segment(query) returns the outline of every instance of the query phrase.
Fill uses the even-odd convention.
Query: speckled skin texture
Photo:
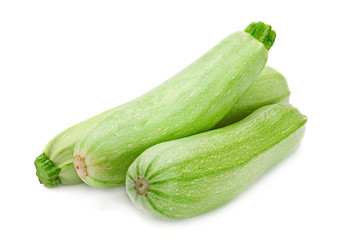
[[[228,125],[238,121],[244,118],[256,110],[266,105],[282,102],[288,102],[289,100],[290,91],[286,80],[283,75],[276,70],[270,67],[266,66],[260,75],[231,110],[214,128],[220,128]]]
[[[276,70],[266,65],[259,77],[254,82],[231,110],[214,128],[218,128],[226,126],[242,119],[254,111],[263,106],[279,102],[287,102],[289,98],[290,93],[287,82],[283,75]],[[63,131],[51,140],[42,151],[51,162],[55,164],[55,167],[58,167],[62,170],[56,175],[61,180],[52,185],[44,178],[40,178],[41,183],[49,187],[55,187],[61,183],[66,185],[77,184],[83,182],[77,175],[73,165],[74,148],[77,141],[83,133],[95,123],[108,114],[109,110],[73,126]],[[41,168],[37,168],[38,173],[42,172]]]
[[[131,163],[146,149],[158,143],[188,136],[209,130],[222,119],[242,96],[253,82],[259,75],[263,69],[267,60],[268,52],[264,45],[248,33],[241,31],[233,34],[226,38],[203,56],[183,70],[156,88],[136,99],[115,109],[85,132],[76,144],[74,154],[85,160],[88,175],[81,180],[94,187],[109,188],[124,185],[126,172]]]
[[[141,154],[130,167],[127,174],[126,185],[128,195],[137,207],[146,211],[152,215],[159,217],[178,219],[191,217],[202,214],[225,204],[245,189],[264,173],[279,161],[287,157],[296,147],[303,137],[306,118],[296,109],[290,105],[276,104],[264,107],[256,111],[243,120],[229,126],[181,139],[158,144],[148,149]],[[150,183],[150,190],[145,196],[137,194],[134,188],[134,184],[138,177],[147,179]]]

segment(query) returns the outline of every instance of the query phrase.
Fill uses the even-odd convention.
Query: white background
[[[225,239],[344,239],[344,158],[343,121],[344,19],[342,1],[185,1],[77,1],[71,0],[49,1],[26,1],[0,1],[0,97],[1,111],[0,138],[1,144],[0,239]],[[181,221],[169,221],[156,219],[136,209],[127,196],[123,187],[105,190],[91,188],[84,184],[48,189],[38,183],[33,162],[44,146],[54,135],[74,124],[138,96],[167,79],[195,60],[229,34],[245,28],[250,22],[260,20],[272,25],[277,33],[276,41],[270,52],[268,64],[277,69],[287,78],[292,93],[290,102],[309,118],[305,138],[295,153],[272,169],[247,190],[225,206],[201,216]]]

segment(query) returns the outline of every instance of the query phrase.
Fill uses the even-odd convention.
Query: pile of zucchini
[[[157,217],[176,219],[188,218],[205,213],[226,203],[236,196],[274,165],[292,153],[303,137],[307,118],[288,103],[290,92],[285,78],[273,68],[265,66],[268,58],[268,51],[273,45],[276,35],[269,25],[259,22],[253,22],[244,30],[230,35],[197,60],[165,82],[143,95],[123,105],[116,107],[69,128],[57,135],[49,142],[35,161],[36,173],[41,184],[51,188],[62,184],[69,185],[84,182],[91,186],[101,188],[111,188],[124,185],[130,198],[137,207]]]

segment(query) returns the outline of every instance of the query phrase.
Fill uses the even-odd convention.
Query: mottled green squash
[[[180,139],[158,144],[146,150],[136,159],[127,172],[126,186],[128,195],[137,207],[144,210],[153,216],[175,219],[187,218],[202,214],[214,209],[226,203],[248,187],[258,178],[274,165],[292,153],[302,139],[307,118],[291,105],[279,104],[269,105],[261,108],[242,120],[226,127]]]
[[[74,165],[78,174],[84,182],[94,187],[109,188],[124,185],[127,170],[131,163],[146,149],[158,143],[188,136],[209,130],[217,124],[233,107],[263,70],[268,56],[268,50],[272,45],[275,39],[275,35],[270,26],[260,22],[249,25],[246,30],[237,32],[227,37],[207,53],[189,66],[159,86],[140,97],[113,110],[85,132],[77,142],[74,152]]]
[[[55,187],[61,183],[67,185],[81,183],[82,181],[77,175],[73,165],[73,155],[76,142],[83,133],[95,123],[105,116],[109,111],[103,113],[84,121],[65,130],[52,139],[44,148],[41,155],[36,159],[35,164],[40,182],[48,187]],[[255,110],[265,105],[284,101],[288,101],[290,93],[286,80],[278,71],[270,67],[266,66],[258,77],[245,93],[239,101],[232,109],[215,127],[216,128],[228,125],[245,117]]]

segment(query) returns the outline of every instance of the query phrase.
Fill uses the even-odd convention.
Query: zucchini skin
[[[105,188],[110,188],[124,185],[127,170],[131,163],[146,149],[158,143],[188,136],[209,130],[217,124],[228,112],[242,96],[264,68],[268,55],[268,50],[264,45],[249,33],[242,31],[233,34],[226,38],[203,56],[183,70],[159,86],[140,97],[114,110],[101,120],[93,125],[77,142],[74,152],[74,165],[78,174],[84,182],[94,187]],[[265,33],[271,33],[271,25],[267,27],[268,31],[261,31]]]
[[[260,75],[249,88],[245,93],[242,98],[238,101],[229,113],[218,123],[216,125],[213,129],[221,128],[236,122],[244,118],[256,110],[266,105],[282,102],[289,102],[290,91],[286,80],[284,76],[276,70],[268,66],[266,66]]]
[[[42,155],[36,159],[35,164],[37,170],[37,174],[41,183],[48,187],[55,187],[61,183],[66,185],[70,185],[82,183],[82,181],[76,173],[73,163],[74,148],[77,140],[85,131],[111,111],[109,110],[71,127],[65,130],[53,138],[45,147],[42,152]],[[226,126],[242,119],[262,106],[288,100],[290,93],[287,82],[281,73],[269,66],[265,66],[265,67],[259,76],[232,109],[214,128]],[[41,169],[42,163],[41,165],[43,153],[47,159],[48,170],[45,171]],[[52,171],[53,167],[59,169],[59,172],[55,172],[51,177],[46,177],[46,171]]]
[[[126,182],[127,193],[136,206],[154,216],[163,218],[178,219],[193,217],[210,211],[226,203],[248,187],[258,178],[274,165],[292,153],[303,137],[307,118],[300,113],[297,109],[289,105],[279,103],[260,108],[246,118],[229,126],[185,138],[158,144],[148,149],[137,158],[128,170]],[[144,178],[149,184],[149,189],[143,194],[138,194],[136,189],[138,180]]]

